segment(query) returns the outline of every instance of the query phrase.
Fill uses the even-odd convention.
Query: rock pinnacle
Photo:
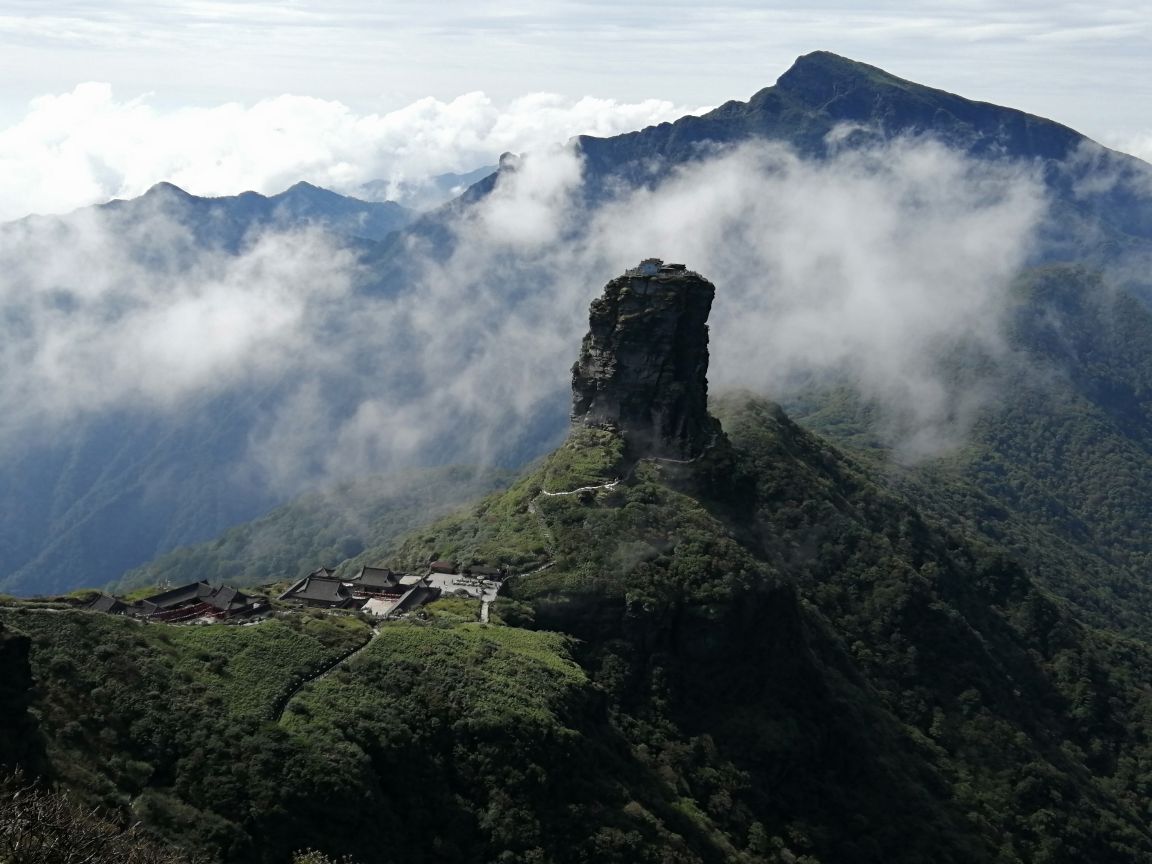
[[[603,295],[590,304],[590,331],[584,339],[580,356],[573,368],[573,424],[617,429],[623,434],[630,450],[637,455],[658,455],[687,459],[700,455],[716,436],[719,424],[707,413],[708,317],[715,292],[713,284],[681,265],[649,259],[606,284]]]

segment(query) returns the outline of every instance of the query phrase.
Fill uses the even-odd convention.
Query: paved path
[[[379,628],[373,628],[370,637],[362,644],[322,667],[312,675],[304,679],[279,699],[270,713],[274,722],[280,723],[288,705],[306,685],[324,678],[339,666],[350,660],[366,649],[379,634]]]
[[[610,482],[598,485],[581,487],[570,491],[562,492],[549,492],[541,487],[540,493],[545,496],[553,497],[579,494],[583,492],[593,491],[601,489],[612,489],[622,481],[618,478]]]
[[[697,456],[687,459],[676,459],[668,457],[643,457],[635,462],[625,476],[602,484],[585,486],[562,492],[552,492],[541,487],[539,494],[530,500],[527,509],[538,521],[550,554],[556,557],[556,543],[555,536],[543,515],[535,505],[541,496],[552,497],[567,496],[607,489],[613,489],[623,482],[631,478],[640,464],[644,462],[682,464],[691,464],[702,458],[716,444],[717,436],[713,436],[712,440]],[[531,571],[516,575],[526,575],[553,566],[555,560]],[[481,620],[486,622],[487,604],[481,610]]]

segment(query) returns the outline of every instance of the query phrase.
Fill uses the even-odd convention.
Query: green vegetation
[[[471,722],[496,728],[509,723],[552,725],[559,722],[558,711],[570,690],[586,683],[584,672],[568,657],[568,639],[560,635],[469,623],[447,629],[423,627],[415,624],[400,623],[385,626],[369,648],[336,675],[317,684],[303,701],[306,711],[298,713],[289,727],[301,727],[300,713],[308,714],[312,723],[326,723],[338,727],[360,712],[357,700],[404,695],[407,688],[394,679],[409,676],[433,678],[441,686],[448,680],[455,682],[453,699],[463,706]],[[413,709],[402,697],[392,710],[407,711]],[[380,679],[370,686],[367,682],[375,676]]]
[[[227,626],[177,627],[167,634],[177,650],[175,672],[195,678],[206,688],[219,695],[232,713],[238,716],[261,718],[268,716],[269,708],[295,680],[305,677],[342,653],[363,642],[369,635],[367,625],[355,618],[304,613],[245,627]]]
[[[32,638],[32,670],[36,683],[35,712],[53,778],[82,797],[81,802],[113,813],[130,811],[151,830],[195,853],[252,861],[252,838],[274,830],[283,818],[284,770],[296,770],[308,774],[322,771],[322,755],[298,748],[265,721],[277,698],[300,678],[364,641],[368,627],[355,619],[297,616],[251,626],[169,627],[87,612],[46,612],[17,607],[0,609],[0,623]],[[275,851],[282,857],[292,850],[276,844]]]
[[[712,806],[693,795],[690,806],[729,837],[751,835],[829,860],[936,860],[1069,861],[1086,848],[1101,860],[1131,860],[1151,849],[1143,809],[1130,805],[1140,770],[1120,781],[1115,765],[1137,765],[1144,750],[1141,722],[1152,706],[1137,682],[1152,658],[1143,646],[1084,628],[1022,569],[986,543],[928,521],[879,474],[798,428],[773,405],[746,396],[719,403],[732,441],[688,471],[643,460],[619,488],[561,497],[533,496],[551,473],[580,481],[620,476],[618,451],[601,438],[578,434],[509,492],[484,502],[471,518],[455,517],[414,535],[401,550],[415,560],[436,552],[484,557],[492,537],[483,520],[501,511],[500,541],[516,547],[546,538],[552,567],[512,578],[507,590],[538,626],[578,635],[580,663],[611,699],[615,727],[637,752],[659,752],[708,729],[706,771],[731,778]],[[765,795],[764,785],[787,765],[789,788]],[[1064,714],[1084,701],[1110,710]],[[893,824],[894,801],[908,817]],[[853,837],[830,826],[855,824]],[[612,466],[595,473],[571,466]],[[805,732],[821,729],[819,746]],[[1023,788],[1036,794],[1020,803]]]
[[[371,548],[350,562],[349,566],[389,559],[399,567],[409,569],[420,567],[432,557],[459,561],[465,564],[507,565],[518,571],[530,570],[551,560],[554,550],[547,522],[539,517],[539,510],[568,497],[550,498],[541,492],[564,492],[583,487],[607,483],[620,478],[623,472],[622,442],[615,436],[599,430],[582,430],[575,433],[555,453],[541,461],[504,492],[490,495],[474,507],[442,520],[424,530],[416,531],[399,544]]]
[[[460,623],[473,622],[479,619],[481,607],[481,601],[477,599],[451,596],[445,596],[425,606],[420,610],[421,614],[431,620],[445,622]]]
[[[504,492],[359,557],[414,567],[432,556],[513,568],[488,624],[479,624],[477,601],[445,597],[408,622],[386,624],[364,650],[297,690],[298,683],[365,642],[368,626],[354,617],[293,613],[253,627],[167,627],[22,605],[0,611],[5,626],[32,639],[33,707],[50,772],[76,794],[139,819],[156,836],[219,861],[285,864],[299,848],[333,860],[417,862],[830,862],[1052,864],[1130,862],[1152,857],[1151,771],[1152,653],[1141,633],[1143,589],[1133,583],[1144,553],[1120,509],[1076,503],[1057,510],[1055,470],[1066,464],[1070,487],[1089,493],[1119,464],[1109,492],[1126,506],[1142,506],[1136,446],[1143,426],[1063,381],[1046,411],[1069,419],[1070,438],[1021,425],[1016,403],[984,422],[964,452],[913,467],[890,466],[874,411],[843,390],[813,397],[804,416],[852,445],[849,453],[797,425],[775,405],[746,394],[715,400],[727,435],[690,466],[645,458],[630,464],[618,436],[582,429]],[[1032,381],[1026,364],[1009,367],[1022,413],[1055,384]],[[1091,356],[1137,388],[1140,375],[1093,344]],[[1038,291],[1070,291],[1066,271],[1044,271]],[[1022,285],[1021,328],[1032,296]]]
[[[1077,606],[1077,613],[1101,628],[1119,627],[1144,639],[1152,635],[1152,587],[1145,575],[1152,558],[1152,538],[1146,529],[1152,517],[1152,488],[1146,480],[1152,468],[1152,312],[1130,295],[1105,284],[1098,273],[1075,266],[1051,266],[1026,273],[1014,287],[1010,339],[1015,352],[982,360],[991,398],[976,421],[963,448],[904,470],[885,469],[889,481],[928,515],[977,542],[992,543],[1028,567],[1038,581]],[[877,465],[889,459],[876,410],[845,387],[811,393],[789,408],[798,421]]]
[[[385,627],[369,649],[300,698],[287,725],[302,737],[332,741],[334,751],[350,762],[372,765],[382,786],[365,790],[370,816],[355,823],[356,838],[339,838],[336,852],[355,852],[354,841],[369,849],[386,849],[387,860],[550,861],[612,862],[747,861],[683,798],[669,773],[638,757],[607,722],[599,693],[570,655],[571,640],[556,634],[470,624],[449,628],[402,624]]]
[[[374,557],[368,563],[377,564],[388,552],[393,540],[434,518],[460,508],[484,494],[507,485],[512,476],[505,471],[454,467],[411,472],[395,477],[373,477],[301,497],[259,519],[228,530],[216,540],[174,550],[144,566],[128,572],[109,589],[121,594],[134,588],[149,593],[162,582],[178,585],[200,580],[246,586],[298,579],[320,566],[335,566],[372,548]]]

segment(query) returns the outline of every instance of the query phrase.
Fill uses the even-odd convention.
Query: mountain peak
[[[324,189],[306,181],[301,180],[292,185],[281,194],[295,193],[298,194],[311,194],[319,192],[328,192],[329,190]]]
[[[317,186],[306,181],[299,181],[271,198],[276,199],[292,198],[307,199],[335,199],[344,197],[326,188]]]
[[[788,70],[780,76],[777,83],[783,85],[810,76],[834,76],[864,78],[869,80],[913,86],[917,86],[882,69],[828,51],[818,50],[799,56]]]
[[[584,339],[580,357],[573,369],[573,424],[620,430],[633,453],[662,453],[688,458],[700,455],[717,433],[717,423],[707,413],[708,317],[715,292],[713,284],[682,265],[651,258],[606,284],[603,295],[590,304],[590,331]]]
[[[854,91],[883,92],[899,91],[929,93],[931,89],[900,78],[879,68],[825,51],[818,51],[800,56],[778,80],[776,88],[812,107],[824,108],[851,95]]]
[[[195,197],[185,190],[172,183],[166,181],[162,181],[155,184],[146,191],[143,197],[154,197],[163,195],[170,196],[175,196],[181,198],[190,198]]]

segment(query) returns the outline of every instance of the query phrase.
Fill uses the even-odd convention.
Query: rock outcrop
[[[8,631],[0,623],[0,773],[19,765],[35,773],[40,766],[41,758],[34,720],[28,710],[32,700],[33,677],[30,662],[31,643],[28,637]]]
[[[606,285],[603,296],[591,302],[589,332],[583,342],[580,358],[573,368],[573,424],[619,429],[634,455],[654,455],[685,459],[700,455],[718,435],[718,422],[707,413],[708,318],[715,291],[713,284],[684,266],[648,259]]]

